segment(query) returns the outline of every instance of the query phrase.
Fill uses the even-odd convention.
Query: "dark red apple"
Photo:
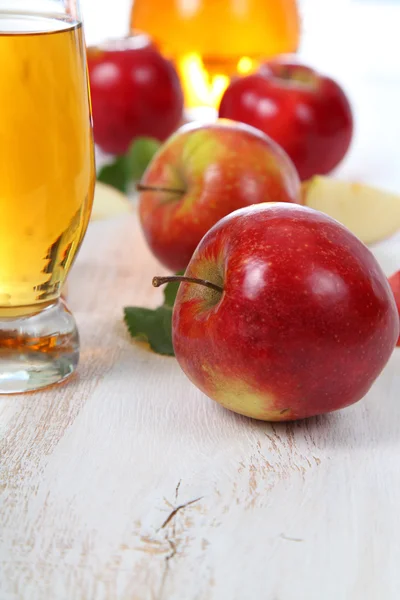
[[[211,283],[212,288],[196,283],[181,282],[173,312],[173,344],[179,364],[192,382],[211,398],[233,411],[263,420],[280,421],[304,418],[342,408],[360,400],[368,391],[390,357],[399,335],[399,317],[388,281],[375,258],[365,245],[341,224],[320,212],[294,204],[270,203],[243,208],[222,219],[202,239],[187,268],[186,276]]]
[[[142,227],[151,250],[161,263],[175,271],[185,269],[198,243],[211,226],[228,213],[249,204],[272,201],[300,202],[300,183],[294,166],[282,149],[274,142],[257,129],[230,120],[221,120],[208,125],[192,124],[184,126],[171,137],[156,154],[143,176],[140,186],[139,211]]]
[[[327,174],[340,162],[347,152],[352,138],[353,122],[351,107],[345,93],[335,81],[304,65],[282,61],[273,61],[262,66],[259,72],[245,77],[233,80],[222,97],[218,116],[245,122],[262,130],[283,147],[295,164],[301,180],[305,180],[317,174]]]
[[[140,136],[147,136],[164,140],[174,131],[181,122],[183,107],[183,94],[178,76],[171,62],[165,59],[151,43],[147,36],[142,34],[110,41],[100,46],[88,48],[88,64],[92,104],[95,141],[104,152],[115,154],[124,154],[133,139]]]
[[[399,271],[393,275],[389,278],[389,281],[396,303],[399,314],[400,316],[400,271]],[[399,338],[397,342],[397,346],[400,346],[400,335]]]

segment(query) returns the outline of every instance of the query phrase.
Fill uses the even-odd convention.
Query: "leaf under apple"
[[[124,320],[130,334],[135,340],[147,342],[152,350],[159,354],[169,356],[174,356],[174,351],[172,341],[172,313],[175,300],[179,286],[179,282],[170,282],[164,289],[164,300],[163,304],[155,309],[151,309],[142,307],[124,307]],[[178,276],[184,274],[179,271]]]
[[[97,180],[109,185],[124,193],[128,191],[132,182],[140,180],[150,162],[160,146],[159,141],[149,137],[141,137],[134,140],[126,153],[115,157],[113,161],[103,166],[99,171],[97,176]]]

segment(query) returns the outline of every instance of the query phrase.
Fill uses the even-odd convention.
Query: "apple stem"
[[[136,185],[136,190],[140,192],[148,191],[157,192],[162,192],[174,194],[178,194],[182,195],[185,194],[185,190],[180,189],[168,188],[161,187],[155,186],[151,186],[145,185],[139,182]]]
[[[202,285],[209,288],[222,294],[224,290],[222,287],[207,280],[183,276],[155,276],[152,281],[153,287],[158,287],[164,284],[175,282],[184,282],[197,284]]]

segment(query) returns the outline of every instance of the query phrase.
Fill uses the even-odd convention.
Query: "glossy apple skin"
[[[173,271],[185,269],[197,245],[205,233],[220,219],[231,212],[246,205],[269,201],[300,202],[300,184],[295,168],[285,153],[269,138],[254,128],[227,120],[222,120],[206,125],[192,124],[183,127],[171,137],[155,156],[145,173],[141,183],[145,185],[182,190],[181,195],[156,191],[141,192],[139,200],[139,214],[145,237],[153,253],[161,263]]]
[[[103,46],[89,48],[87,54],[93,116],[94,134],[95,141],[104,152],[115,154],[124,154],[133,139],[140,136],[149,136],[163,141],[178,127],[181,121],[183,109],[183,94],[178,76],[171,62],[164,58],[145,36],[134,36],[118,40],[114,40]]]
[[[188,276],[206,279],[224,287],[223,295],[198,285],[181,283],[173,312],[173,342],[176,356],[182,369],[195,385],[211,398],[235,412],[262,420],[279,421],[299,419],[336,410],[355,403],[365,395],[389,359],[399,335],[399,318],[389,283],[371,252],[348,230],[326,215],[302,206],[287,204],[269,204],[244,208],[223,219],[209,231],[198,246],[187,269]]]
[[[352,138],[353,128],[353,118],[349,101],[340,86],[333,79],[321,75],[306,66],[289,63],[272,62],[264,65],[258,73],[232,81],[221,100],[219,116],[241,121],[257,127],[271,137],[284,148],[294,163],[302,180],[306,180],[317,174],[326,174],[333,170],[346,154]]]
[[[400,271],[399,271],[393,275],[389,278],[389,281],[396,303],[399,314],[400,316]],[[400,347],[400,335],[399,338],[396,345]]]

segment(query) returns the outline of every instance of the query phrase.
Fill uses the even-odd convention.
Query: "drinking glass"
[[[63,380],[75,370],[79,357],[79,337],[74,318],[60,297],[60,292],[86,232],[93,200],[95,175],[91,117],[84,41],[78,0],[0,0],[0,393],[12,393],[34,390]]]
[[[148,33],[164,53],[175,62],[183,85],[186,107],[190,109],[200,106],[218,107],[219,101],[232,76],[246,74],[256,69],[260,61],[284,53],[296,52],[299,43],[300,23],[296,0],[133,0],[131,15],[131,31],[140,30]]]

